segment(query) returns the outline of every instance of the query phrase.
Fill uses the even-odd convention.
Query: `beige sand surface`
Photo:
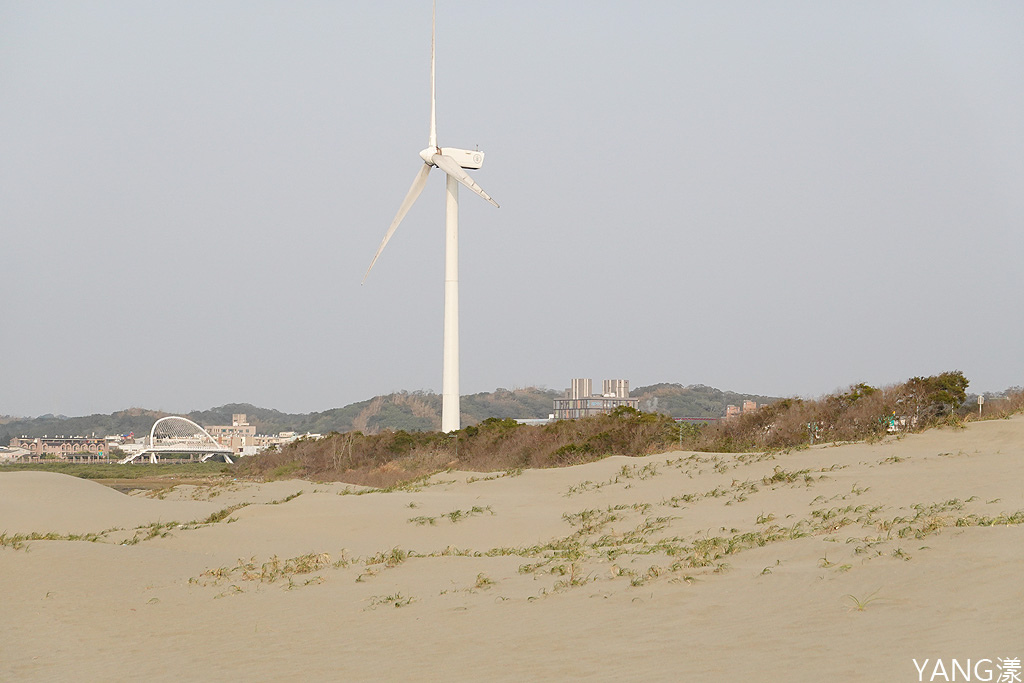
[[[917,681],[913,660],[1024,657],[1024,416],[869,444],[825,445],[786,454],[754,455],[672,453],[639,458],[615,457],[573,468],[515,473],[446,472],[414,490],[360,493],[359,487],[298,481],[179,487],[162,498],[124,495],[91,482],[45,473],[0,472],[0,607],[0,681],[453,680]],[[93,534],[97,540],[22,540],[14,534]],[[203,524],[212,513],[236,506],[223,520]]]

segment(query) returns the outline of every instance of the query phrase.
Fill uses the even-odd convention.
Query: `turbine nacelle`
[[[418,154],[426,162],[420,169],[389,228],[386,233],[363,278],[364,282],[398,226],[420,194],[425,186],[430,170],[435,167],[440,169],[452,178],[494,206],[499,206],[463,169],[477,169],[481,167],[484,159],[484,152],[477,150],[465,150],[454,148],[441,148],[427,147]]]
[[[439,154],[451,158],[460,167],[464,169],[477,169],[481,168],[483,163],[485,154],[479,150],[465,150],[457,148],[437,148],[427,147],[418,154],[428,165],[437,166],[433,160],[434,155]]]

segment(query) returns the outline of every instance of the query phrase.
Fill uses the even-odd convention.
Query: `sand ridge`
[[[375,492],[344,484],[295,481],[178,488],[161,498],[126,496],[93,483],[44,473],[0,473],[0,532],[107,533],[94,541],[34,540],[0,548],[0,587],[5,617],[0,626],[0,680],[250,679],[267,681],[300,678],[451,680],[593,679],[714,680],[918,680],[910,658],[1022,656],[1024,650],[1019,569],[1024,547],[1024,416],[866,444],[823,445],[787,453],[749,454],[670,453],[643,457],[617,457],[557,470],[498,473],[442,472],[405,490]]]

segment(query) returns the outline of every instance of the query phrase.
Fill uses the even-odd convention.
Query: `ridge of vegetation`
[[[898,385],[878,389],[862,383],[814,401],[796,398],[779,400],[754,412],[707,424],[679,424],[667,415],[621,407],[610,414],[537,426],[520,424],[512,419],[489,418],[451,434],[433,431],[386,430],[376,435],[356,431],[331,433],[319,440],[301,439],[283,449],[245,459],[235,467],[240,474],[265,478],[297,478],[342,481],[388,489],[450,468],[487,472],[565,466],[597,460],[613,454],[633,456],[677,450],[712,452],[761,452],[805,448],[813,443],[877,440],[891,433],[917,432],[939,424],[958,425],[977,418],[965,392],[969,382],[959,370],[928,377],[915,377]],[[998,407],[991,404],[985,418],[1007,416],[1024,410],[1024,389],[1010,389]]]

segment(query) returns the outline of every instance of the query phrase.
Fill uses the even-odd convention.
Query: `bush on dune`
[[[798,447],[819,442],[873,440],[892,432],[919,431],[942,422],[958,422],[966,397],[968,381],[960,370],[929,377],[915,377],[902,384],[879,389],[862,383],[853,385],[846,390],[814,400],[785,399],[763,407],[756,411],[711,425],[703,431],[696,449],[724,452],[774,450]]]

